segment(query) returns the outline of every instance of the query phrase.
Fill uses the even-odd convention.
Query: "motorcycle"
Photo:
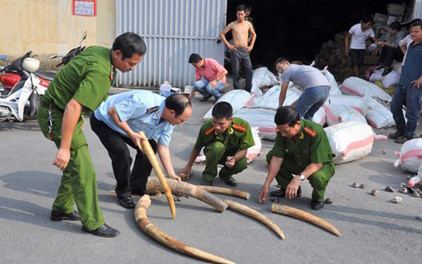
[[[7,65],[3,70],[0,70],[0,95],[8,95],[15,85],[21,80],[21,76],[16,71],[16,67]],[[76,56],[85,49],[85,46],[82,46],[83,41],[87,38],[87,32],[85,31],[80,42],[79,46],[71,50],[64,56],[62,58],[60,63],[56,65],[57,68],[62,65],[66,65],[72,58]],[[45,87],[48,87],[49,83],[53,80],[55,74],[48,73],[37,71],[33,73],[41,80],[40,86],[41,85]],[[22,63],[23,59],[25,59],[26,53],[23,57],[19,58],[12,63],[12,65]],[[49,58],[52,59],[58,58],[61,56],[53,55]],[[5,58],[1,57],[0,58],[1,59],[5,60]]]
[[[40,61],[32,57],[31,58],[32,51],[29,51],[23,56],[14,61],[13,63],[5,67],[8,71],[12,71],[19,75],[20,79],[7,94],[0,96],[0,122],[8,120],[9,121],[15,120],[22,121],[27,117],[31,117],[35,115],[39,102],[41,96],[44,95],[48,87],[41,85],[41,79],[33,73],[39,68]]]

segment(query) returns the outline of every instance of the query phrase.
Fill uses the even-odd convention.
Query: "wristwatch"
[[[306,179],[304,175],[302,174],[299,175],[301,181],[304,181]]]

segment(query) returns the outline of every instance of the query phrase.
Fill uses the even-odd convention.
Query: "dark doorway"
[[[227,15],[227,23],[234,21],[236,18],[236,7],[241,4],[253,7],[251,15],[255,29],[257,33],[257,39],[254,49],[251,54],[252,62],[255,68],[259,66],[264,66],[271,67],[275,59],[282,55],[286,56],[293,60],[299,60],[307,64],[311,62],[319,52],[322,44],[333,38],[336,33],[349,30],[351,26],[357,23],[364,17],[376,13],[387,14],[386,5],[390,3],[399,3],[403,1],[379,0],[351,0],[347,1],[331,0],[248,0],[244,1],[238,0],[228,0]]]

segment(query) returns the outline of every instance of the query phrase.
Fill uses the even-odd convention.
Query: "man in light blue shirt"
[[[190,102],[184,95],[176,94],[166,98],[148,91],[137,90],[122,93],[109,97],[94,113],[91,118],[91,127],[106,148],[111,159],[114,174],[117,182],[116,193],[120,204],[126,208],[135,208],[131,194],[143,195],[146,191],[146,185],[147,179],[151,172],[152,166],[146,156],[141,150],[141,140],[148,140],[153,148],[159,155],[162,164],[168,177],[179,180],[181,179],[176,175],[171,162],[169,147],[171,136],[175,125],[182,124],[192,115],[192,107]],[[132,171],[130,170],[132,159],[127,144],[138,150]],[[145,132],[145,138],[138,134],[139,130]]]

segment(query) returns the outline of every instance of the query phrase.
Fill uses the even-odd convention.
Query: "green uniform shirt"
[[[198,134],[198,136],[195,144],[195,148],[199,150],[203,147],[210,143],[217,141],[223,142],[229,155],[234,155],[238,150],[242,150],[247,149],[255,145],[250,126],[248,122],[240,118],[234,117],[232,122],[223,134],[215,134],[215,129],[212,124],[212,119],[208,120],[201,128]]]
[[[323,128],[319,125],[309,120],[301,119],[301,126],[299,134],[295,136],[295,140],[285,137],[278,134],[272,150],[273,155],[280,158],[284,158],[286,160],[295,162],[300,167],[303,169],[312,163],[332,163],[333,154],[326,134]]]
[[[98,46],[93,46],[87,48],[75,57],[58,72],[54,79],[50,84],[46,93],[42,101],[51,102],[60,109],[64,110],[68,102],[73,99],[79,102],[84,107],[81,114],[86,114],[96,109],[106,98],[116,72],[113,66],[112,68],[111,50],[107,48]]]

